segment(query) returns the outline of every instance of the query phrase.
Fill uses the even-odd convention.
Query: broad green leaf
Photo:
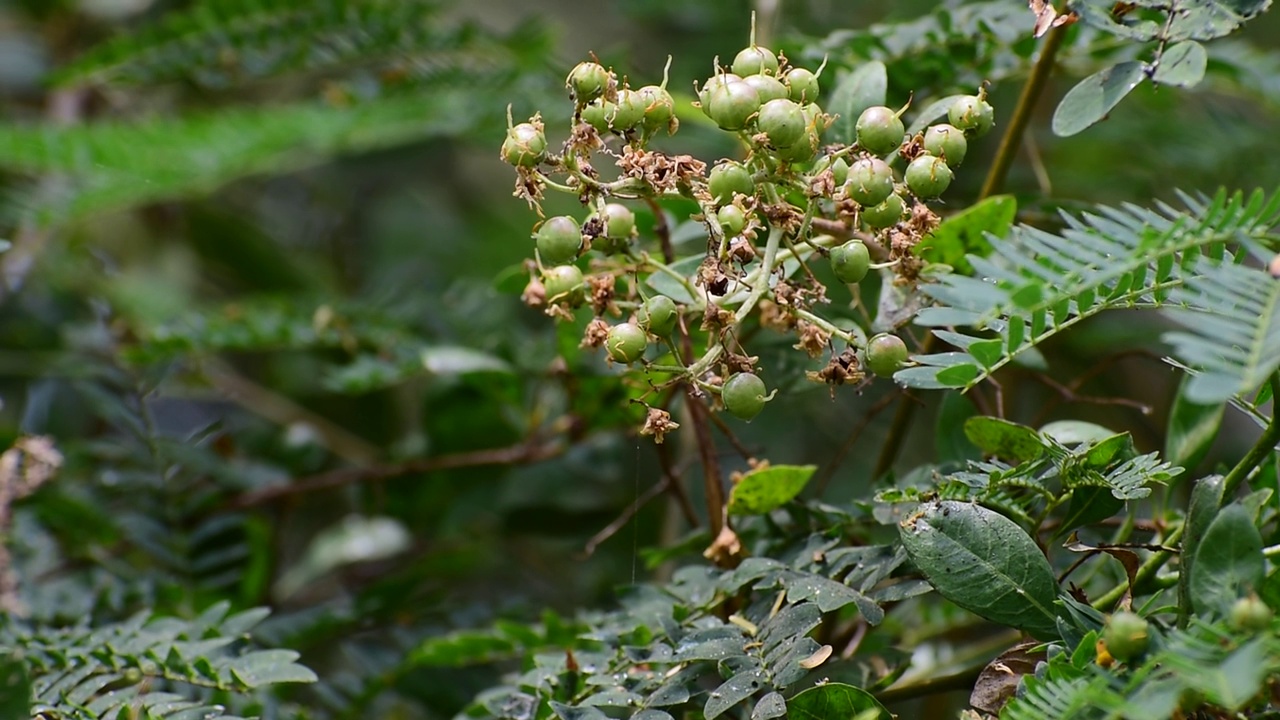
[[[1234,602],[1259,588],[1264,577],[1265,563],[1262,537],[1244,507],[1234,502],[1220,511],[1210,524],[1196,550],[1195,560],[1190,572],[1190,596],[1192,608],[1199,614],[1225,616]]]
[[[973,444],[968,441],[964,434],[964,422],[977,415],[977,410],[967,396],[957,393],[948,393],[943,398],[939,412],[935,432],[935,446],[939,462],[975,460],[981,459],[981,453],[975,450]]]
[[[1226,403],[1204,405],[1192,402],[1185,396],[1190,376],[1184,376],[1170,412],[1163,457],[1173,464],[1192,469],[1202,461],[1216,437],[1222,422]]]
[[[9,652],[0,661],[0,718],[12,718],[17,719],[30,717],[32,690],[26,664],[20,654]]]
[[[748,473],[731,489],[727,512],[732,515],[757,515],[767,513],[794,499],[804,488],[816,470],[816,466],[794,466],[781,465],[765,467]]]
[[[981,416],[971,418],[964,423],[964,431],[969,440],[986,454],[1019,463],[1039,457],[1044,450],[1044,444],[1036,430],[998,418]]]
[[[1210,525],[1219,512],[1224,488],[1224,476],[1216,475],[1199,479],[1193,484],[1180,556],[1181,566],[1178,589],[1179,601],[1179,615],[1184,620],[1189,617],[1192,611],[1192,601],[1190,580],[1193,574],[1195,558],[1201,542]]]
[[[981,371],[976,365],[968,364],[960,364],[940,369],[935,376],[938,382],[948,387],[964,387],[977,378]]]
[[[894,717],[868,691],[846,684],[833,682],[812,687],[798,694],[787,701],[788,715],[789,720],[865,720],[890,720]]]
[[[1048,423],[1040,428],[1040,433],[1055,440],[1061,444],[1069,446],[1084,443],[1095,443],[1115,435],[1114,431],[1096,424],[1082,421],[1070,420],[1062,420]]]
[[[1135,61],[1127,61],[1107,68],[1084,79],[1067,93],[1056,110],[1052,122],[1052,129],[1055,134],[1063,137],[1077,134],[1101,120],[1130,92],[1144,79],[1145,64]]]
[[[1102,486],[1086,486],[1073,488],[1068,509],[1056,534],[1060,536],[1080,527],[1096,523],[1113,516],[1124,507],[1124,501],[1115,497],[1110,488]]]
[[[1017,524],[1000,514],[975,504],[951,501],[925,504],[899,524],[900,536],[911,559],[938,592],[957,605],[991,621],[1026,631],[1041,639],[1055,637],[1057,629],[1054,605],[1058,588],[1052,569],[1036,544]]]
[[[681,259],[669,266],[673,272],[687,281],[683,283],[665,272],[655,272],[649,275],[645,282],[654,292],[671,297],[676,303],[685,304],[694,302],[694,298],[690,293],[691,282],[704,258],[698,255]]]
[[[463,375],[484,372],[510,373],[513,369],[506,362],[492,355],[465,347],[447,346],[432,346],[421,351],[420,359],[425,370],[436,375]]]
[[[1195,86],[1204,78],[1208,57],[1204,46],[1197,42],[1189,40],[1168,47],[1159,59],[1152,77],[1153,82],[1157,84],[1171,85],[1188,88]]]
[[[973,269],[966,256],[972,254],[984,257],[991,253],[991,246],[986,237],[987,233],[1000,237],[1006,236],[1011,228],[1017,212],[1017,201],[1012,195],[999,195],[985,199],[946,219],[916,246],[915,253],[930,263],[942,263],[952,267],[960,274],[973,274]]]
[[[856,122],[863,111],[870,107],[883,105],[886,101],[887,83],[887,70],[884,64],[878,61],[870,61],[859,66],[857,70],[843,77],[836,86],[826,107],[826,112],[838,115],[825,136],[827,140],[846,144],[853,143],[856,139]]]
[[[1086,451],[1083,459],[1086,466],[1094,469],[1101,470],[1113,464],[1117,461],[1131,458],[1134,453],[1132,438],[1128,432],[1122,432],[1100,440]]]
[[[705,720],[713,720],[766,686],[768,675],[761,667],[741,672],[730,678],[710,693],[703,710]]]
[[[609,716],[599,709],[595,707],[587,706],[572,706],[563,704],[555,701],[551,701],[550,706],[557,716],[562,720],[609,720]]]

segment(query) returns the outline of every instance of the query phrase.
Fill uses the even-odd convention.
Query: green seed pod
[[[537,126],[531,123],[520,123],[511,128],[508,132],[501,149],[501,156],[504,161],[516,167],[534,167],[546,157],[546,139],[542,130]]]
[[[854,161],[848,172],[848,180],[844,187],[847,195],[865,208],[879,204],[891,195],[894,189],[894,180],[892,170],[887,163],[878,158],[864,158]]]
[[[861,220],[873,229],[881,229],[891,227],[901,221],[906,213],[906,206],[901,196],[895,193],[890,195],[883,201],[877,205],[870,207],[864,207],[861,214]]]
[[[865,351],[866,365],[874,374],[883,377],[890,377],[905,364],[908,354],[907,346],[898,336],[889,334],[879,334],[869,340]]]
[[[605,346],[607,354],[613,361],[623,363],[632,363],[642,358],[648,345],[648,338],[646,332],[634,323],[627,322],[611,327],[607,335]]]
[[[733,236],[742,233],[746,226],[747,219],[745,214],[741,208],[735,205],[729,204],[720,208],[717,214],[717,219],[727,235]]]
[[[789,97],[789,92],[786,86],[776,78],[770,75],[750,75],[743,78],[744,82],[751,86],[757,91],[762,103],[767,103],[772,100],[779,99],[785,99]]]
[[[870,258],[868,249],[861,241],[852,240],[832,249],[830,255],[830,262],[833,272],[840,281],[847,284],[854,284],[860,282],[869,272]]]
[[[745,127],[749,119],[759,111],[761,104],[758,92],[744,81],[722,83],[712,89],[709,96],[711,118],[724,130],[736,131]]]
[[[949,186],[953,178],[953,174],[946,162],[939,158],[929,155],[920,155],[908,165],[904,175],[908,187],[914,195],[922,199],[930,199],[941,195]]]
[[[644,108],[643,115],[643,123],[645,131],[651,135],[660,130],[673,128],[672,121],[675,116],[675,109],[673,97],[663,88],[655,85],[649,85],[641,88],[637,91]]]
[[[755,374],[748,372],[742,372],[732,376],[724,383],[721,393],[721,399],[727,411],[739,419],[751,420],[761,412],[766,403],[767,390],[763,381]]]
[[[732,64],[732,71],[736,74],[743,77],[761,73],[776,74],[779,68],[779,63],[776,55],[766,47],[752,46],[739,51]]]
[[[806,68],[792,67],[784,76],[785,82],[789,89],[789,97],[794,101],[802,104],[815,103],[819,96],[819,81],[817,76]]]
[[[544,269],[542,281],[544,286],[547,302],[551,304],[560,304],[574,306],[580,305],[585,296],[585,281],[582,273],[575,265],[560,265]]]
[[[548,219],[539,227],[536,236],[536,245],[540,259],[543,263],[551,265],[561,265],[571,262],[577,258],[582,246],[582,237],[579,225],[575,219],[569,216],[557,216]]]
[[[963,132],[954,126],[945,123],[935,125],[928,128],[923,135],[923,146],[929,154],[942,158],[951,167],[955,167],[961,164],[967,152],[967,142]]]
[[[644,97],[639,91],[623,88],[618,91],[617,102],[613,111],[609,118],[610,123],[613,129],[619,132],[624,132],[632,129],[644,120],[646,106]]]
[[[644,302],[638,312],[638,318],[640,325],[653,335],[666,338],[674,329],[678,318],[678,312],[676,304],[670,297],[663,295],[655,295]]]
[[[760,108],[756,122],[759,129],[768,136],[770,144],[776,148],[787,148],[798,142],[804,137],[807,127],[805,115],[798,104],[788,99],[775,99],[764,103]]]
[[[1115,659],[1125,662],[1139,657],[1146,652],[1149,642],[1149,626],[1147,621],[1132,611],[1119,611],[1109,618],[1104,629],[1103,638],[1107,650]]]
[[[711,170],[708,182],[708,190],[718,203],[725,204],[732,202],[735,192],[749,197],[754,195],[755,189],[754,179],[751,172],[747,168],[740,164],[732,162],[724,162],[717,165]]]
[[[856,123],[857,144],[863,149],[875,155],[884,155],[895,151],[902,144],[905,134],[905,129],[901,120],[890,108],[882,106],[874,106],[863,111]]]
[[[967,134],[975,137],[984,135],[994,127],[994,111],[991,105],[978,96],[964,96],[955,101],[949,109],[948,115],[949,123]]]
[[[582,62],[573,68],[566,79],[566,86],[577,103],[585,104],[602,96],[608,87],[612,75],[607,69],[595,62]]]

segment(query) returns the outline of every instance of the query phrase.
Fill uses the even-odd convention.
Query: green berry
[[[871,338],[868,342],[865,353],[867,367],[875,374],[882,377],[890,377],[906,363],[908,351],[904,342],[897,335],[885,334],[880,334]]]
[[[746,226],[747,219],[745,214],[741,208],[735,205],[730,204],[720,208],[717,214],[717,219],[727,235],[737,235],[743,232]]]
[[[708,190],[718,203],[725,204],[732,202],[735,193],[753,197],[755,190],[755,183],[751,172],[743,165],[732,162],[725,162],[717,165],[711,170],[708,182]]]
[[[734,73],[743,77],[760,73],[776,74],[779,68],[779,63],[776,55],[766,47],[752,46],[742,50],[736,55],[731,67]]]
[[[805,114],[798,104],[788,99],[775,99],[764,103],[760,108],[756,122],[759,130],[768,136],[770,144],[777,149],[789,147],[800,141],[805,135],[807,127]]]
[[[536,245],[540,259],[544,264],[559,265],[571,262],[578,257],[582,244],[582,235],[577,221],[569,216],[557,216],[549,219],[540,226],[536,234]]]
[[[615,240],[628,240],[636,233],[636,222],[634,213],[627,206],[617,203],[607,203],[603,209],[603,216],[605,223],[605,237]]]
[[[714,76],[706,81],[702,88],[698,93],[699,102],[702,112],[711,118],[711,101],[712,97],[722,91],[724,87],[733,82],[741,82],[742,78],[736,74],[728,73],[722,73]]]
[[[848,178],[849,166],[846,160],[842,157],[838,157],[831,163],[830,168],[832,172],[834,182],[837,186],[845,184]]]
[[[501,149],[501,156],[504,161],[516,167],[534,167],[546,157],[546,139],[542,129],[533,123],[520,123],[509,129]]]
[[[588,103],[604,94],[611,79],[611,74],[607,69],[595,62],[582,62],[573,68],[566,79],[566,86],[577,103],[582,104]]]
[[[727,380],[722,387],[721,399],[727,411],[739,419],[750,420],[759,414],[764,407],[767,393],[765,383],[756,375],[749,372],[743,372],[734,375]]]
[[[845,190],[847,195],[864,207],[877,205],[891,195],[894,189],[894,180],[892,170],[887,163],[878,158],[862,158],[853,163],[849,169]]]
[[[944,159],[949,167],[956,167],[962,163],[967,151],[967,142],[962,131],[952,125],[943,123],[929,127],[923,135],[923,144],[926,150],[930,154]]]
[[[806,130],[804,136],[798,141],[787,147],[777,148],[774,153],[778,159],[791,163],[803,163],[808,162],[816,156],[820,147],[820,139],[817,133],[811,130]]]
[[[858,146],[875,155],[885,155],[898,149],[905,135],[905,129],[901,120],[890,108],[882,106],[874,106],[863,111],[855,125]]]
[[[901,196],[895,193],[889,196],[878,205],[864,208],[861,214],[861,220],[874,229],[881,229],[893,226],[901,221],[906,212],[905,204]]]
[[[870,258],[868,249],[861,241],[852,240],[832,249],[830,255],[830,261],[833,272],[840,281],[850,285],[860,282],[869,272]]]
[[[648,338],[646,332],[634,323],[628,322],[611,327],[606,338],[605,347],[609,357],[615,362],[628,363],[634,362],[643,356],[648,344]]]
[[[785,82],[789,89],[789,96],[793,101],[804,104],[815,103],[819,95],[819,84],[818,77],[810,71],[804,68],[795,67],[787,71],[784,77]]]
[[[580,116],[582,121],[592,126],[598,133],[603,134],[610,130],[610,118],[616,111],[614,104],[598,99],[582,108]]]
[[[708,100],[710,107],[710,116],[721,129],[735,131],[745,127],[749,119],[759,111],[761,102],[758,92],[753,87],[742,80],[718,84],[711,89]]]
[[[763,104],[775,99],[784,99],[789,97],[789,90],[781,81],[770,75],[747,75],[742,81],[752,86],[757,92]]]
[[[978,96],[965,96],[956,100],[949,109],[948,114],[949,123],[959,129],[967,135],[980,136],[988,132],[994,125],[994,111],[991,105]]]
[[[644,302],[638,312],[638,318],[640,325],[655,336],[664,337],[670,334],[675,327],[678,317],[676,304],[670,297],[663,295],[655,295]]]
[[[1125,662],[1140,656],[1145,652],[1149,644],[1149,625],[1147,621],[1135,613],[1126,610],[1117,612],[1108,619],[1103,636],[1104,642],[1108,653],[1118,660]]]
[[[1273,616],[1272,610],[1262,600],[1255,596],[1238,599],[1230,609],[1228,618],[1230,626],[1237,631],[1257,633],[1267,630],[1271,627]]]
[[[638,91],[625,88],[618,91],[616,105],[609,119],[613,129],[620,132],[631,130],[644,120],[646,106],[644,96]]]
[[[953,178],[953,173],[945,161],[931,155],[920,155],[907,166],[904,177],[908,187],[914,195],[922,199],[929,199],[941,195],[949,186]]]
[[[664,88],[654,85],[641,87],[637,92],[643,107],[643,124],[646,132],[652,134],[662,129],[673,127],[671,123],[675,115],[674,99]]]
[[[542,281],[545,289],[547,303],[556,303],[574,306],[581,303],[585,295],[585,281],[582,272],[575,265],[560,265],[544,269]]]

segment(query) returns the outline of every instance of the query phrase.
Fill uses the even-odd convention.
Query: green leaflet
[[[945,501],[924,505],[899,525],[900,537],[912,560],[938,592],[956,604],[988,620],[1027,631],[1039,638],[1057,637],[1055,604],[1058,588],[1052,569],[1034,541],[1015,523],[996,512],[971,503]]]
[[[1127,61],[1104,69],[1084,79],[1067,93],[1056,110],[1052,122],[1053,133],[1062,137],[1074,135],[1086,129],[1101,120],[1130,92],[1144,80],[1145,63],[1136,61]]]
[[[1262,538],[1249,513],[1241,504],[1234,503],[1221,510],[1209,525],[1195,551],[1195,559],[1190,571],[1189,594],[1192,608],[1199,614],[1225,616],[1236,600],[1258,590],[1264,577],[1265,561],[1262,552],[1263,543]]]
[[[728,503],[728,511],[730,515],[755,515],[767,513],[794,499],[804,488],[816,470],[816,466],[782,466],[765,467],[748,473],[732,488]]]
[[[969,440],[986,454],[1006,459],[1016,464],[1037,458],[1044,452],[1045,444],[1036,431],[1028,427],[997,418],[986,416],[976,416],[964,422],[964,431]]]
[[[853,720],[888,720],[893,717],[869,692],[856,687],[841,683],[828,683],[805,690],[787,701],[788,717],[797,720],[826,720],[834,718]]]
[[[1170,412],[1163,456],[1171,463],[1192,469],[1202,461],[1216,437],[1222,422],[1226,403],[1201,404],[1191,401],[1186,395],[1191,376],[1184,376]]]

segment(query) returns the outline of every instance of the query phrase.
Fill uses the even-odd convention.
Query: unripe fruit
[[[846,160],[842,157],[837,157],[831,164],[830,168],[832,172],[834,181],[837,186],[842,185],[848,180],[849,166]]]
[[[1135,613],[1126,610],[1117,612],[1108,619],[1103,636],[1107,651],[1116,659],[1125,662],[1140,656],[1145,652],[1149,644],[1149,626],[1147,621]]]
[[[585,122],[593,127],[598,133],[603,134],[610,130],[612,117],[616,111],[614,104],[599,99],[587,105],[582,109],[580,117]]]
[[[514,166],[521,167],[534,167],[546,157],[546,139],[542,129],[531,123],[520,123],[509,129],[501,149],[501,156],[504,161]]]
[[[766,388],[764,382],[755,374],[748,372],[742,372],[732,376],[724,383],[721,393],[721,399],[727,411],[736,417],[745,420],[750,420],[760,413],[766,402]]]
[[[630,239],[635,232],[636,224],[634,213],[627,206],[617,203],[607,203],[603,209],[603,215],[605,222],[605,237],[616,240],[623,240]]]
[[[645,99],[639,91],[624,88],[618,91],[616,105],[609,119],[613,129],[622,132],[632,129],[644,120],[645,112]]]
[[[581,271],[575,265],[561,265],[543,269],[543,282],[547,302],[574,305],[578,304],[583,300],[585,292],[584,277]]]
[[[862,221],[874,229],[881,229],[893,226],[901,221],[906,211],[905,203],[900,195],[893,193],[879,204],[871,207],[865,207],[861,214]]]
[[[675,327],[678,318],[676,304],[670,297],[663,295],[656,295],[646,300],[642,305],[637,314],[640,325],[655,336],[664,337],[670,334]]]
[[[736,55],[731,67],[734,73],[742,77],[761,73],[776,74],[779,68],[779,63],[776,55],[766,47],[752,46],[742,50]]]
[[[948,115],[949,123],[962,131],[967,135],[980,136],[988,132],[994,125],[994,109],[985,100],[977,96],[964,96],[955,101],[949,109]]]
[[[865,353],[867,367],[875,374],[882,377],[890,377],[906,363],[908,352],[905,344],[897,335],[885,334],[880,334],[871,338],[868,342]]]
[[[637,92],[643,105],[643,124],[646,132],[651,134],[661,129],[668,128],[675,114],[674,99],[664,88],[654,85],[641,87]]]
[[[737,235],[743,232],[746,226],[747,219],[745,214],[742,209],[735,205],[730,204],[720,208],[717,214],[717,219],[727,235]]]
[[[806,133],[806,117],[798,104],[788,99],[775,99],[764,103],[760,108],[756,126],[768,136],[770,144],[777,148],[787,148],[800,141]]]
[[[615,362],[628,363],[634,362],[643,356],[648,344],[648,339],[644,330],[634,323],[628,322],[611,327],[606,338],[605,347],[609,357]]]
[[[789,89],[789,96],[793,101],[804,104],[816,102],[819,95],[819,84],[818,77],[810,71],[804,68],[795,67],[787,71],[784,77],[785,82]]]
[[[536,235],[536,245],[541,262],[551,265],[561,265],[573,261],[578,255],[582,245],[582,235],[577,221],[569,216],[557,216],[549,219],[540,226]]]
[[[852,240],[831,250],[830,261],[833,272],[840,281],[849,284],[859,283],[869,272],[870,258],[868,249],[861,241]]]
[[[864,207],[870,207],[879,204],[892,194],[894,189],[893,173],[889,165],[879,158],[862,158],[853,163],[850,167],[845,188],[846,194]]]
[[[863,111],[856,123],[857,144],[863,149],[875,155],[884,155],[895,151],[901,144],[905,135],[905,129],[901,120],[890,108],[882,106],[874,106]]]
[[[817,154],[820,147],[820,139],[816,132],[807,129],[801,139],[790,146],[776,149],[775,154],[778,159],[792,163],[803,163],[812,160]]]
[[[736,74],[728,73],[722,73],[714,76],[706,81],[702,88],[698,93],[699,103],[704,114],[711,118],[711,99],[713,95],[719,92],[731,82],[741,82],[742,78]]]
[[[611,76],[607,69],[595,62],[582,62],[573,68],[566,79],[566,86],[575,100],[580,104],[585,104],[603,95],[608,86]]]
[[[743,82],[752,86],[757,92],[763,104],[775,99],[785,99],[789,97],[789,91],[783,83],[771,75],[750,75],[743,78]]]
[[[941,195],[949,186],[953,178],[953,174],[946,162],[939,158],[929,155],[920,155],[909,164],[904,174],[905,181],[913,194],[922,199],[929,199]]]
[[[1262,600],[1255,596],[1238,599],[1230,609],[1228,618],[1230,626],[1237,631],[1256,633],[1269,629],[1272,623],[1273,612]]]
[[[735,193],[751,196],[755,193],[754,179],[750,171],[741,164],[730,162],[717,164],[710,172],[708,183],[708,190],[718,203],[726,204],[731,202]]]
[[[942,158],[952,168],[962,163],[967,151],[967,142],[962,131],[949,124],[938,124],[928,128],[923,135],[923,145],[929,154]]]
[[[761,102],[758,92],[750,85],[741,80],[719,84],[711,89],[708,99],[710,106],[710,116],[721,129],[733,131],[743,129],[751,116],[760,110]]]

